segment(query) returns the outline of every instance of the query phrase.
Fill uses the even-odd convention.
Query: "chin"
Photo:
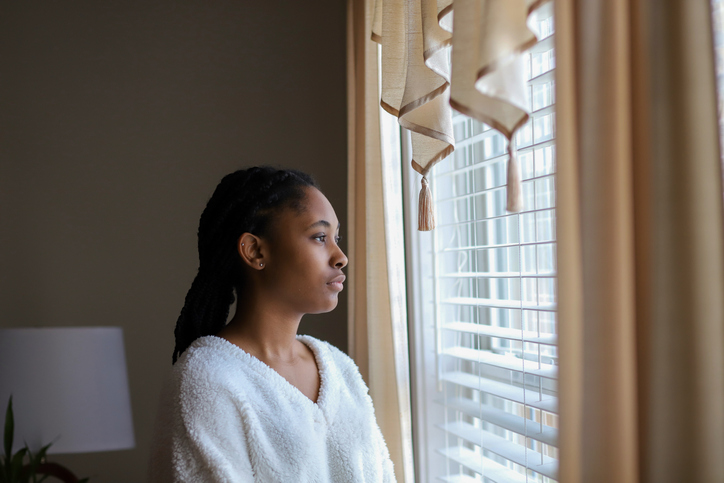
[[[337,307],[338,303],[337,296],[332,300],[328,300],[326,304],[321,304],[316,307],[313,311],[309,311],[306,313],[313,314],[318,314],[331,312],[333,310]]]

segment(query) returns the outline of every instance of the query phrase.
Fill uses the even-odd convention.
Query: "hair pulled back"
[[[272,218],[280,209],[290,207],[298,211],[302,211],[306,187],[319,188],[311,176],[296,170],[277,169],[270,167],[254,167],[229,174],[223,178],[216,188],[201,216],[198,233],[199,270],[188,292],[174,331],[175,337],[173,364],[193,341],[202,336],[215,334],[225,326],[230,306],[234,300],[234,288],[243,284],[241,259],[237,251],[237,241],[245,231],[260,236],[264,236]]]

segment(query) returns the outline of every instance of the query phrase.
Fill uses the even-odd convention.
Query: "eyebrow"
[[[324,220],[319,220],[308,227],[308,229],[310,229],[319,226],[324,226],[325,228],[329,228],[332,226],[331,225],[328,221]],[[338,223],[337,229],[339,229],[341,225],[342,224]]]

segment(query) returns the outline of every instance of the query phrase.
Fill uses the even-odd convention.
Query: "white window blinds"
[[[555,140],[553,20],[551,10],[541,22],[542,40],[529,51],[527,60],[532,117],[515,139],[523,177],[524,212],[516,214],[506,212],[506,139],[495,130],[460,114],[454,118],[456,149],[452,156],[435,167],[431,179],[439,226],[431,235],[412,232],[412,261],[424,282],[413,291],[416,326],[413,333],[418,471],[420,481],[475,482],[549,482],[557,479],[557,396],[555,189]]]
[[[719,118],[720,138],[724,146],[724,0],[711,0],[715,62],[717,81],[717,92],[719,100]],[[721,155],[724,161],[724,151],[723,149]]]

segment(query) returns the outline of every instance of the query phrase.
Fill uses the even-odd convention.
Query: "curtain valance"
[[[525,70],[522,52],[537,42],[535,12],[546,0],[456,0],[454,6],[452,0],[376,0],[371,38],[382,46],[382,80],[381,107],[398,118],[400,125],[411,131],[413,156],[412,167],[423,176],[419,214],[419,230],[429,230],[435,227],[429,187],[425,177],[433,166],[454,151],[452,108],[489,125],[502,133],[509,140],[508,191],[507,207],[509,211],[520,211],[522,207],[520,171],[515,154],[514,134],[528,120]]]

